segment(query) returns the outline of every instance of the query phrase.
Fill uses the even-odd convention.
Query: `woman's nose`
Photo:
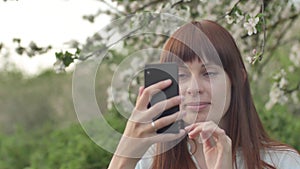
[[[203,90],[203,85],[201,84],[201,80],[197,79],[194,78],[189,84],[186,91],[187,93],[187,94],[191,95],[195,95],[200,94],[202,93],[204,89]]]

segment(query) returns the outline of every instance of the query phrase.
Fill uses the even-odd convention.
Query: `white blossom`
[[[171,8],[172,4],[170,3],[166,3],[166,5],[162,8],[160,12],[163,13],[167,13],[171,15],[177,15],[176,12],[177,14],[177,10],[175,8]]]
[[[273,79],[278,80],[287,75],[286,74],[286,73],[284,69],[281,69],[279,73],[275,74],[273,77]]]
[[[198,13],[199,16],[203,14],[204,13],[203,6],[202,5],[198,5],[196,9]]]
[[[255,49],[253,49],[252,52],[253,55],[256,55],[257,54],[257,50]]]
[[[138,1],[134,1],[130,3],[129,7],[134,11],[139,8],[139,4]]]
[[[300,54],[299,52],[300,48],[299,44],[295,44],[291,49],[291,51],[289,57],[289,58],[294,65],[298,67],[300,66]]]
[[[288,82],[285,77],[282,77],[279,82],[279,88],[281,89],[285,88],[288,84]]]
[[[300,1],[298,0],[291,0],[288,2],[291,2],[295,7],[297,11],[300,11]]]
[[[61,73],[65,72],[65,66],[62,60],[59,60],[57,59],[53,66],[54,69],[56,73]]]
[[[113,95],[112,88],[110,85],[107,89],[107,96],[108,94],[107,101],[107,107],[109,110],[112,109],[113,101],[113,97],[114,99]]]
[[[289,66],[288,68],[289,72],[293,73],[295,71],[295,67],[293,66]]]
[[[248,31],[248,35],[250,36],[254,33],[255,35],[257,32],[256,25],[258,24],[259,20],[259,18],[257,17],[253,18],[255,17],[251,17],[247,20],[248,21],[244,23],[244,28]]]
[[[133,93],[131,93],[130,96],[132,98],[136,98],[137,96],[137,94]]]
[[[252,80],[255,81],[257,81],[259,76],[257,75],[259,74],[255,73],[252,75]]]
[[[131,69],[129,68],[125,70],[120,73],[120,77],[121,81],[125,81],[130,77],[133,75],[134,71]]]
[[[293,91],[291,94],[291,98],[294,103],[297,104],[299,103],[298,91]]]
[[[235,12],[236,18],[236,23],[238,23],[243,20],[244,16],[243,15],[239,15],[241,14],[237,11]]]
[[[131,82],[132,87],[133,86],[137,86],[138,84],[136,79],[133,79]]]
[[[269,94],[269,100],[266,105],[266,109],[269,110],[276,104],[278,103],[282,105],[286,103],[287,103],[288,99],[289,98],[285,95],[284,91],[283,91],[279,88],[278,87],[277,83],[274,83],[271,88],[271,90]]]
[[[226,15],[225,17],[228,24],[232,24],[234,21],[233,17],[229,15]]]
[[[135,57],[131,60],[130,65],[134,72],[138,70],[139,68],[143,67],[145,63],[145,59],[141,57]]]
[[[251,64],[253,64],[254,58],[251,56],[247,56],[246,59],[247,62]]]
[[[288,82],[286,78],[285,79],[286,73],[284,69],[281,69],[279,73],[272,77],[276,80],[273,84],[270,91],[269,96],[269,100],[267,104],[266,103],[266,107],[268,110],[272,108],[277,103],[282,105],[288,102],[288,98],[284,90],[288,84]]]
[[[116,71],[118,66],[116,65],[118,64],[113,63],[109,65],[109,69],[114,72],[115,71]]]

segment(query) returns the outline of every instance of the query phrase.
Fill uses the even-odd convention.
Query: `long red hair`
[[[161,62],[172,62],[181,60],[184,62],[189,62],[199,58],[211,60],[216,63],[219,58],[224,69],[228,75],[231,81],[231,100],[229,108],[223,118],[227,124],[226,132],[232,141],[232,163],[237,168],[236,159],[237,150],[241,150],[241,155],[244,160],[246,169],[276,168],[271,165],[264,162],[260,156],[260,151],[269,148],[273,148],[282,144],[276,142],[270,139],[264,129],[254,105],[246,70],[239,50],[233,38],[228,31],[218,24],[212,21],[206,20],[199,22],[191,22],[179,28],[167,41],[164,46],[164,51],[169,51],[161,54]],[[187,137],[181,141],[181,142],[171,149],[154,157],[152,169],[196,169],[195,165],[192,160],[187,147]],[[158,151],[163,151],[166,143],[160,143],[157,147]],[[214,49],[215,49],[219,57],[214,57],[215,55]],[[210,43],[214,47],[212,50]]]

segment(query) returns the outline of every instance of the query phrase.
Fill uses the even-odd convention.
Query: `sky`
[[[49,53],[31,58],[24,56],[20,56],[12,51],[9,60],[25,73],[29,75],[33,75],[37,74],[42,70],[46,68],[51,68],[56,59],[54,53],[63,50],[67,50],[67,45],[63,44],[72,39],[84,42],[87,37],[100,30],[110,22],[109,18],[104,15],[97,18],[94,24],[82,19],[82,15],[94,14],[101,8],[107,8],[107,6],[96,0],[17,0],[8,0],[4,2],[0,0],[0,20],[1,24],[0,33],[0,42],[4,43],[8,48],[13,49],[18,45],[12,42],[12,38],[20,38],[22,46],[28,46],[29,42],[32,41],[36,42],[40,46],[46,46],[50,45],[54,48]]]

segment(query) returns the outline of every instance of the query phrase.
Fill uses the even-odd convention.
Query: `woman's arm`
[[[133,169],[139,160],[141,158],[151,145],[158,142],[175,140],[185,135],[185,130],[182,129],[178,134],[156,134],[156,130],[160,128],[164,127],[174,122],[179,119],[179,112],[159,119],[155,121],[155,127],[152,123],[152,118],[162,113],[163,111],[180,104],[181,102],[181,97],[177,96],[160,102],[156,104],[148,109],[149,99],[157,92],[162,90],[167,87],[171,84],[171,80],[166,80],[152,85],[144,89],[143,87],[140,88],[137,100],[136,105],[127,123],[122,137],[111,161],[108,169],[118,169],[120,168]]]

